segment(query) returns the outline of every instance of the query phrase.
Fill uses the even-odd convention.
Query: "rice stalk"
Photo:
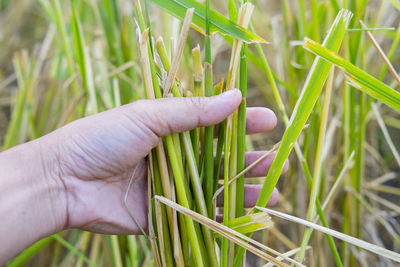
[[[400,254],[375,245],[359,239],[325,227],[316,224],[293,216],[283,213],[266,208],[258,207],[254,207],[261,211],[265,211],[272,215],[282,218],[289,221],[304,225],[313,229],[330,235],[334,237],[344,241],[350,244],[361,248],[373,253],[387,258],[392,260],[396,262],[400,262]]]
[[[334,69],[332,69],[329,77],[327,82],[321,118],[321,124],[319,128],[319,133],[314,164],[313,179],[307,215],[307,220],[312,221],[316,215],[316,199],[319,194],[322,181],[322,174],[321,172],[323,161],[322,155],[323,145],[325,141],[325,137],[329,112],[329,108],[333,89],[333,85]],[[312,231],[310,228],[307,228],[304,234],[300,250],[296,257],[298,261],[302,262],[304,258],[306,248],[310,239]]]
[[[215,189],[213,180],[214,176],[213,171],[214,171],[213,164],[213,150],[214,126],[209,126],[204,128],[204,142],[202,145],[201,154],[202,156],[200,164],[202,169],[203,185],[205,193],[205,198],[207,209],[208,216],[214,217],[213,210],[211,202],[212,195]],[[211,18],[210,1],[206,0],[205,13],[205,35],[204,39],[205,47],[204,83],[204,96],[208,97],[212,96],[213,92],[213,73],[212,62],[211,39]]]
[[[21,138],[20,134],[21,130],[21,125],[26,124],[23,122],[24,118],[24,111],[27,99],[28,90],[29,90],[28,85],[25,80],[22,60],[20,56],[17,55],[14,60],[14,64],[17,75],[17,79],[19,86],[19,91],[17,97],[17,102],[12,115],[10,124],[3,144],[2,149],[5,150],[17,144]]]
[[[239,67],[240,65],[239,76],[239,88],[242,94],[243,99],[239,107],[238,112],[238,123],[237,146],[237,172],[242,172],[245,168],[245,161],[246,139],[246,113],[247,83],[247,62],[248,46],[245,42],[242,46]],[[243,215],[244,211],[244,173],[238,179],[236,187],[236,196],[235,205],[236,207],[235,216],[239,217]],[[244,0],[245,4],[248,0]],[[230,181],[234,180],[234,176]],[[236,16],[234,21],[237,20]]]
[[[226,119],[225,135],[226,133],[224,156],[224,186],[226,190],[224,192],[224,223],[233,218],[236,217],[236,183],[234,182],[229,186],[229,179],[237,173],[238,153],[237,149],[238,135],[238,109]],[[240,60],[240,55],[243,43],[240,39],[235,39],[233,44],[226,87],[226,91],[233,89],[235,84],[238,67]],[[238,13],[238,24],[246,29],[250,21],[250,18],[254,8],[251,4],[247,3],[242,5]],[[226,239],[222,239],[222,253],[221,266],[227,266],[231,262],[233,262],[234,254],[234,248],[233,243],[229,245]],[[242,132],[246,122],[242,122]]]
[[[121,257],[120,253],[120,249],[118,241],[118,237],[114,235],[112,235],[108,238],[110,238],[112,249],[112,251],[113,265],[117,267],[121,267],[123,266]]]
[[[201,184],[201,180],[199,175],[199,171],[197,165],[196,156],[194,153],[193,144],[191,140],[190,132],[185,132],[180,134],[181,144],[183,144],[184,149],[187,161],[187,165],[189,170],[192,188],[193,188],[195,201],[197,207],[204,216],[208,216],[203,191]],[[209,257],[212,261],[214,265],[217,265],[217,260],[214,250],[214,242],[208,229],[203,228],[204,237],[207,244],[207,247],[211,249],[208,251]],[[157,44],[157,50],[159,53],[161,61],[163,65],[166,69],[165,70],[169,78],[172,68],[168,58],[165,52],[165,48],[160,40]],[[175,83],[172,86],[173,95],[176,97],[180,97],[181,95]],[[187,31],[190,29],[187,27],[182,29]],[[187,21],[190,21],[191,17],[187,17]],[[176,60],[173,64],[178,64]],[[176,149],[180,149],[178,145]],[[190,22],[185,24],[190,25]],[[173,77],[174,81],[175,79],[174,75]],[[182,154],[180,151],[178,154]]]
[[[204,96],[203,70],[203,68],[201,60],[200,49],[199,45],[192,50],[192,57],[194,72],[194,96]],[[191,131],[191,141],[192,139],[193,150],[196,160],[197,167],[200,168],[200,128],[198,128]]]
[[[331,68],[331,65],[327,65],[321,58],[316,58],[304,87],[302,94],[299,99],[290,120],[289,125],[283,137],[277,154],[273,162],[257,202],[257,206],[266,206],[282,170],[285,161],[301,131],[308,117],[312,110],[313,106],[318,98],[320,91]],[[343,9],[338,15],[324,42],[325,46],[330,47],[334,50],[338,50],[345,33],[345,30],[351,18],[351,13]]]
[[[74,69],[74,62],[70,45],[69,44],[69,39],[67,33],[66,26],[63,18],[60,1],[58,0],[51,0],[51,4],[47,2],[49,1],[44,0],[39,1],[46,6],[48,7],[49,13],[53,14],[52,17],[54,19],[61,37],[62,42],[66,60],[67,62],[68,69],[71,76],[73,76],[75,72]],[[72,84],[72,88],[75,94],[75,95],[79,94],[79,86],[75,80]]]
[[[385,124],[381,116],[378,108],[376,104],[374,103],[372,103],[372,109],[374,113],[378,123],[384,136],[389,147],[398,165],[400,166],[400,157],[399,153],[392,140]]]
[[[273,262],[279,266],[288,266],[276,260],[271,256],[246,243],[248,242],[255,245],[269,252],[282,257],[286,260],[299,266],[305,266],[299,263],[268,247],[229,228],[230,227],[225,226],[184,207],[169,200],[161,196],[155,196],[155,199],[169,206],[199,222],[200,223],[205,225],[214,231],[226,238],[228,238],[239,245],[242,246],[258,256],[262,257],[269,261]],[[247,241],[245,243],[243,240]]]
[[[147,184],[148,186],[147,190],[148,194],[148,204],[149,210],[148,214],[149,230],[149,242],[152,249],[154,259],[156,267],[162,266],[159,251],[157,245],[156,238],[156,234],[154,229],[153,220],[153,213],[152,209],[153,205],[152,196],[152,178],[154,175],[154,168],[153,161],[150,154],[149,159],[150,157],[150,160],[148,166]]]
[[[95,264],[98,264],[99,255],[101,242],[102,238],[101,235],[97,234],[94,234],[93,241],[92,239],[91,247],[89,255],[89,259]]]
[[[352,167],[353,163],[354,164],[353,160],[354,156],[354,150],[350,155],[348,159],[343,167],[334,183],[331,187],[331,188],[322,205],[322,209],[325,210],[326,210],[328,204],[333,202],[333,198],[334,199],[339,187],[343,181],[347,173]]]

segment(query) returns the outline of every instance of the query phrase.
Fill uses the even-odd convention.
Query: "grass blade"
[[[322,153],[326,132],[328,117],[330,102],[332,91],[333,85],[334,69],[332,69],[326,87],[322,113],[321,118],[321,122],[318,135],[318,141],[316,151],[314,168],[312,184],[307,215],[307,220],[312,221],[316,215],[316,201],[319,194],[322,182],[322,175],[321,170],[324,159]],[[302,262],[304,258],[307,246],[309,242],[312,232],[312,228],[307,228],[304,234],[300,250],[296,257],[298,261]]]
[[[182,20],[184,19],[187,9],[191,8],[195,8],[193,19],[192,23],[196,26],[195,28],[204,34],[206,27],[206,7],[202,4],[194,0],[150,0],[154,3],[165,10],[172,15]],[[218,32],[224,35],[230,35],[245,42],[250,43],[256,42],[267,43],[262,38],[240,26],[234,22],[228,19],[222,15],[215,11],[210,9],[209,14],[210,14],[209,19],[210,24],[209,25],[210,34],[218,31]]]
[[[306,38],[304,42],[304,48],[326,60],[331,63],[336,65],[344,70],[348,79],[354,84],[354,86],[365,93],[382,102],[394,109],[400,112],[400,93],[396,91],[390,87],[367,73],[354,65],[348,61],[339,56],[334,52],[309,39]]]
[[[17,267],[22,266],[38,253],[38,252],[46,246],[52,241],[53,241],[53,237],[51,236],[43,239],[33,244],[22,252],[7,264],[6,267]]]
[[[316,58],[305,84],[301,96],[297,102],[290,120],[289,126],[285,132],[276,156],[272,164],[269,172],[263,185],[257,204],[259,206],[266,206],[282,171],[285,161],[287,158],[301,132],[318,98],[327,77],[332,66],[320,58]],[[339,50],[342,41],[347,27],[352,16],[351,12],[342,9],[337,16],[324,42],[324,45],[335,51]]]

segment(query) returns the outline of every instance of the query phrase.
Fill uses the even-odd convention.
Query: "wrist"
[[[0,244],[10,244],[9,248],[2,248],[0,254],[0,265],[5,264],[4,260],[8,260],[31,244],[41,239],[64,229],[67,224],[66,193],[61,180],[57,178],[56,163],[55,153],[48,150],[43,143],[43,139],[39,139],[34,141],[15,147],[0,154],[0,167],[2,175],[0,181],[0,218]]]

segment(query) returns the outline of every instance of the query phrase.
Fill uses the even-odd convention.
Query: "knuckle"
[[[206,100],[205,102],[204,98],[198,97],[189,97],[191,98],[187,98],[188,104],[195,110],[200,113],[202,113],[206,112]]]
[[[206,102],[204,98],[198,97],[190,97],[192,98],[187,98],[188,104],[191,108],[192,107],[193,112],[193,116],[195,116],[197,117],[196,124],[198,125],[202,125],[203,123],[202,118],[205,113],[207,113],[207,111]]]

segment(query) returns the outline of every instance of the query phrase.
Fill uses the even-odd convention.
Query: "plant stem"
[[[204,178],[203,185],[205,193],[205,198],[207,209],[207,213],[210,218],[212,218],[213,214],[212,197],[214,193],[213,168],[214,161],[213,154],[213,150],[214,126],[209,126],[205,128],[205,133],[203,149],[202,153],[203,161]],[[205,42],[205,74],[204,78],[205,84],[205,96],[209,97],[213,95],[213,84],[211,54],[210,26],[210,0],[206,0],[206,7]]]
[[[320,126],[317,146],[315,158],[314,163],[315,161],[314,167],[312,184],[308,210],[307,216],[307,220],[312,221],[316,215],[316,200],[319,194],[322,180],[322,174],[321,170],[323,162],[322,154],[323,146],[325,139],[328,117],[329,113],[329,109],[333,86],[334,69],[332,69],[329,77],[327,83],[324,100]],[[311,236],[312,228],[307,228],[304,234],[303,239],[300,250],[297,255],[297,261],[302,262],[304,257],[306,248],[308,244],[309,237]]]
[[[243,171],[245,167],[245,159],[246,137],[246,108],[247,86],[247,44],[243,44],[241,53],[240,68],[240,85],[239,87],[241,91],[243,99],[239,107],[238,116],[238,125],[237,148],[237,172]],[[242,216],[244,211],[244,175],[237,179],[236,192],[236,217]]]

